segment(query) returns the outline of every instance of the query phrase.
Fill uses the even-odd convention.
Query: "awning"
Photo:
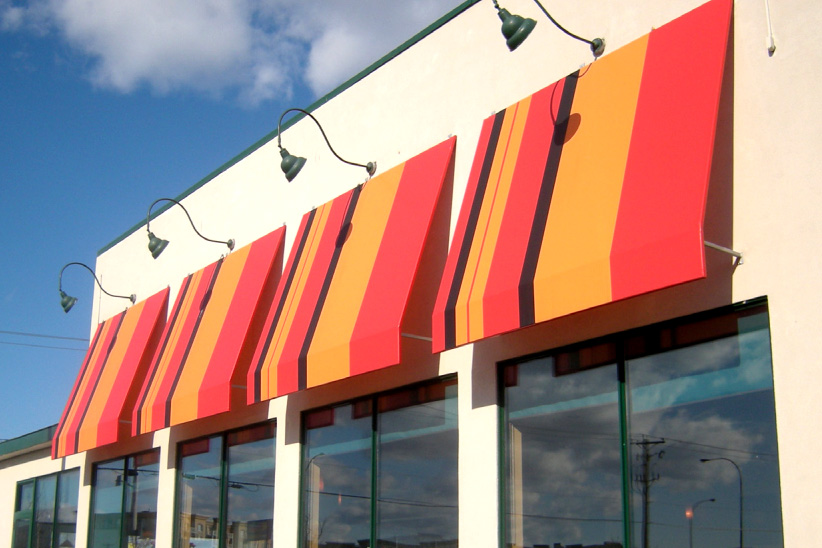
[[[485,120],[433,315],[434,351],[440,351],[586,309],[704,277],[706,273],[702,231],[732,7],[731,0],[713,0]]]
[[[260,333],[260,329],[278,281],[282,263],[282,245],[285,228],[280,228],[186,278],[183,283],[141,391],[133,415],[132,433],[136,435],[228,411],[245,404],[245,383],[250,357]]]
[[[451,138],[312,211],[304,215],[249,372],[248,403],[266,400],[288,393],[401,363],[402,325],[406,318],[406,308],[454,149],[455,139]],[[415,335],[431,335],[429,331]]]
[[[130,436],[131,431],[130,420],[134,403],[165,323],[169,291],[165,289],[146,300],[138,303],[121,313],[99,324],[57,428],[52,444],[52,458],[59,458],[121,440]]]

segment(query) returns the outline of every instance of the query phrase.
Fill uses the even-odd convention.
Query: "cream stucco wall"
[[[618,303],[374,373],[278,399],[229,417],[215,417],[56,462],[40,457],[0,463],[0,486],[8,494],[18,481],[65,467],[83,466],[77,548],[83,548],[88,520],[89,470],[93,462],[153,446],[161,447],[163,462],[170,464],[162,475],[157,548],[171,548],[175,442],[268,417],[278,420],[275,543],[281,547],[297,546],[300,411],[447,373],[456,373],[459,379],[460,473],[460,541],[464,546],[496,548],[498,536],[498,481],[495,367],[499,360],[725,304],[767,295],[770,306],[785,545],[795,547],[817,545],[816,509],[822,505],[822,477],[813,457],[822,453],[822,440],[811,434],[822,409],[817,388],[822,382],[818,358],[822,353],[819,280],[822,262],[815,249],[822,238],[819,130],[822,114],[816,95],[821,54],[814,34],[822,21],[822,4],[799,0],[770,0],[776,52],[767,52],[768,23],[765,0],[735,0],[730,78],[725,83],[705,236],[744,253],[744,263],[734,268],[730,256],[708,250],[708,279]],[[505,8],[538,20],[537,29],[515,53],[507,52],[491,2],[483,0],[313,111],[341,156],[360,162],[377,161],[380,173],[453,135],[457,135],[451,225],[453,231],[482,122],[489,115],[550,84],[591,60],[588,47],[565,37],[527,0],[505,0]],[[240,248],[285,223],[287,256],[302,214],[364,181],[364,171],[335,161],[310,120],[302,120],[283,133],[283,145],[309,160],[299,178],[289,185],[280,172],[276,139],[267,142],[183,199],[202,234],[215,239],[234,238]],[[225,248],[199,240],[178,208],[171,208],[150,223],[152,230],[172,243],[156,262],[147,251],[144,227],[122,239],[99,256],[96,270],[105,286],[131,288],[141,300],[170,285],[172,303],[183,277],[217,259]],[[702,3],[698,0],[595,2],[588,0],[551,0],[549,9],[565,26],[586,37],[605,36],[606,54]],[[122,302],[97,293],[91,327],[122,309]],[[8,531],[14,497],[0,497],[0,531]],[[0,546],[9,546],[10,533],[0,533]]]

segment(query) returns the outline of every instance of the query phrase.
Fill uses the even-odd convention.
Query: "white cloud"
[[[9,31],[18,30],[23,24],[25,15],[25,11],[22,7],[4,5],[0,5],[0,30]]]
[[[248,62],[251,40],[247,3],[233,0],[143,0],[136,2],[125,0],[53,0],[50,5],[57,24],[68,41],[95,60],[92,76],[93,82],[128,93],[144,81],[161,93],[187,86],[196,89],[216,88],[232,83],[237,66]]]
[[[422,0],[399,2],[386,2],[382,0],[362,0],[355,2],[330,2],[320,5],[314,2],[302,4],[300,9],[307,22],[306,26],[309,34],[301,37],[310,43],[310,51],[305,79],[316,93],[326,92],[346,79],[352,76],[421,30],[461,2],[457,0]]]
[[[16,5],[8,0],[0,0],[0,30],[7,31],[46,29],[59,35],[79,53],[89,59],[87,75],[96,86],[127,93],[144,86],[160,94],[189,90],[209,94],[236,94],[244,102],[255,104],[291,92],[295,84],[306,85],[317,95],[325,93],[355,74],[459,4],[462,0],[409,0],[399,3],[379,0],[287,2],[283,0],[72,0],[34,0],[24,5]]]

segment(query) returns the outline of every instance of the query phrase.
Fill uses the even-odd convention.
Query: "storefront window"
[[[271,548],[273,533],[275,451],[275,426],[272,422],[181,444],[177,498],[177,530],[178,548]]]
[[[507,546],[520,547],[575,545],[644,548],[656,546],[782,546],[781,511],[767,307],[763,305],[695,317],[614,336],[604,340],[505,365],[501,368],[505,419],[505,460],[506,464],[505,535]]]
[[[94,467],[92,514],[90,541],[90,548],[153,548],[155,540],[159,467],[159,449],[149,452],[98,464]]]
[[[273,541],[274,477],[275,459],[274,428],[273,423],[254,428],[231,433],[227,437],[227,454],[228,486],[226,518],[228,532],[226,545],[235,548],[271,548]]]
[[[354,546],[457,547],[458,510],[457,497],[457,409],[456,380],[448,380],[413,387],[357,401],[352,403],[309,412],[304,415],[303,518],[303,545],[307,548],[348,545]]]
[[[30,544],[34,499],[34,488],[35,482],[33,480],[18,484],[17,491],[14,521],[13,539],[13,548],[28,548]]]
[[[601,356],[588,349],[538,359],[505,369],[509,486],[507,503],[509,542],[517,547],[556,543],[594,545],[608,539],[618,539],[622,536],[621,513],[621,476],[617,374],[613,345],[601,345]]]
[[[75,469],[18,483],[16,496],[12,547],[17,548],[73,548],[76,542],[75,538],[79,487],[79,470]]]

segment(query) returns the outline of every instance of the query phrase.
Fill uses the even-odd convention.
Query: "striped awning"
[[[253,360],[248,379],[248,402],[252,403],[400,363],[406,309],[454,150],[455,139],[451,138],[312,211],[304,216]]]
[[[261,326],[277,284],[282,265],[282,245],[285,228],[280,228],[186,278],[183,283],[134,409],[132,428],[135,435],[228,411],[245,405],[246,377],[250,358],[260,333]]]
[[[732,7],[731,0],[713,0],[485,120],[433,315],[434,351],[440,351],[586,309],[705,277],[703,225]]]
[[[67,403],[52,442],[52,458],[59,458],[124,439],[131,435],[131,413],[143,379],[148,368],[166,319],[169,290],[165,289],[146,300],[136,304],[125,311],[99,324]]]

